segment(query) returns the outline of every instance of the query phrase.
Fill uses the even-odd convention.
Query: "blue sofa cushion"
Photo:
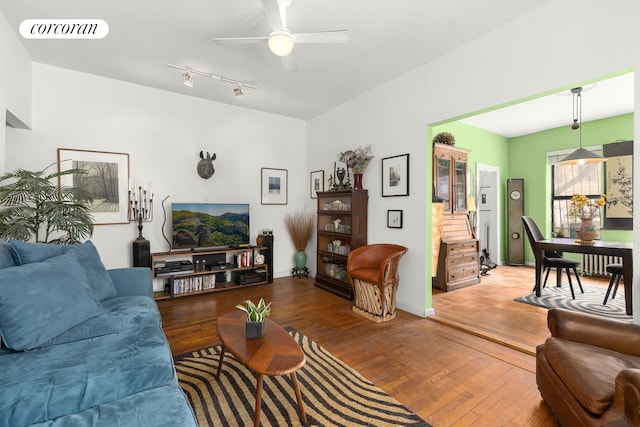
[[[30,351],[1,355],[0,362],[5,368],[0,379],[0,427],[11,426],[25,426],[80,412],[128,397],[135,394],[161,386],[178,384],[172,357],[165,335],[159,327],[150,327],[63,344],[43,347]]]
[[[17,241],[11,240],[10,244],[20,265],[43,261],[54,256],[62,254],[70,251],[76,254],[81,265],[85,272],[91,286],[100,300],[113,297],[117,294],[111,278],[106,269],[101,261],[97,250],[90,240],[82,244],[62,245],[39,243]]]
[[[16,265],[12,249],[9,243],[3,240],[0,240],[0,270],[8,267],[12,267]]]
[[[32,424],[31,427],[96,427],[100,426],[139,427],[197,427],[197,422],[192,410],[178,385],[169,385],[141,392],[134,395],[77,413],[36,424]]]
[[[1,269],[0,274],[0,329],[3,341],[8,348],[15,350],[27,350],[37,347],[74,326],[101,313],[103,308],[89,284],[87,278],[74,253],[67,253],[44,261]]]
[[[112,298],[100,301],[105,310],[102,314],[87,320],[68,330],[49,341],[44,345],[54,345],[76,341],[94,337],[154,326],[161,327],[161,320],[159,310],[154,300],[145,296],[127,296]]]

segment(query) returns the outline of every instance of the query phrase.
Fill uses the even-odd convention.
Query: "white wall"
[[[168,195],[168,215],[171,202],[213,202],[250,203],[252,243],[263,228],[274,228],[274,272],[276,277],[290,274],[295,250],[282,223],[284,213],[302,207],[308,195],[308,179],[304,162],[306,125],[303,121],[231,106],[41,64],[33,63],[33,130],[8,129],[6,146],[7,170],[22,168],[37,170],[57,161],[57,148],[66,148],[129,153],[131,177],[151,182],[155,197],[155,221],[144,226],[143,234],[151,243],[151,252],[166,251],[168,247],[162,236],[163,213],[159,202]],[[137,236],[136,224],[96,225],[92,239],[108,268],[132,265],[131,243]],[[260,205],[261,167],[288,169],[289,174],[288,205]],[[216,153],[214,176],[208,180],[200,178],[196,170],[200,150]],[[170,217],[166,226],[166,234],[170,236]]]
[[[14,122],[19,122],[26,127],[30,126],[31,120],[31,61],[16,35],[11,28],[2,13],[0,13],[0,61],[0,113],[3,117],[0,121],[0,164],[0,174],[5,173],[5,158],[4,154],[6,145],[5,120],[8,111]]]
[[[398,306],[418,315],[429,314],[431,305],[431,267],[427,257],[430,253],[430,220],[431,144],[427,134],[427,125],[579,82],[640,64],[640,52],[635,46],[635,41],[640,40],[640,28],[636,22],[640,9],[640,4],[633,0],[618,0],[606,3],[596,0],[558,0],[484,36],[465,46],[364,94],[311,121],[308,127],[308,160],[311,170],[326,167],[333,162],[335,154],[347,147],[371,144],[377,160],[365,172],[365,187],[370,190],[369,213],[369,242],[391,242],[406,245],[410,249],[401,262]],[[410,197],[380,198],[380,157],[411,153],[411,193]],[[386,230],[384,217],[387,209],[404,209],[406,221],[403,230]],[[635,298],[635,314],[640,311],[640,298]],[[640,184],[634,186],[636,196],[640,195]],[[640,156],[635,156],[636,168],[640,166]],[[640,245],[640,239],[634,235],[635,245]],[[640,114],[635,114],[637,130]],[[637,256],[633,266],[640,267]],[[634,288],[640,279],[635,277]]]

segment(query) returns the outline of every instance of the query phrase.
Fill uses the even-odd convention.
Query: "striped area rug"
[[[307,358],[306,364],[296,372],[307,418],[307,426],[417,426],[430,427],[427,423],[341,361],[307,337],[291,328],[286,328],[303,350]],[[242,365],[229,353],[225,354],[220,380],[215,379],[221,347],[217,345],[175,357],[175,361],[179,382],[193,407],[200,426],[238,426],[251,425],[254,413],[256,376]],[[300,426],[298,409],[289,374],[285,376],[264,377],[261,418],[261,426]]]
[[[601,287],[588,287],[583,284],[584,294],[580,293],[579,287],[574,283],[574,287],[576,299],[572,299],[570,289],[568,283],[563,283],[562,287],[551,286],[549,285],[542,289],[542,295],[536,298],[535,291],[514,300],[516,301],[547,308],[563,308],[611,318],[628,322],[632,322],[632,316],[626,315],[624,289],[622,283],[620,286],[616,295],[615,299],[609,298],[606,305],[603,305],[606,289]]]

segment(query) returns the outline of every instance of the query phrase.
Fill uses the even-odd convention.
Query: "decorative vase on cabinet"
[[[361,189],[363,188],[362,185],[363,174],[361,173],[354,173],[354,189]]]
[[[319,287],[347,299],[353,299],[353,293],[347,275],[346,264],[349,251],[367,244],[367,216],[368,194],[367,190],[351,190],[318,192],[317,207],[317,265],[315,286]]]

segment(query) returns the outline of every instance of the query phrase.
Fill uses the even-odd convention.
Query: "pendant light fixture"
[[[556,163],[562,165],[581,165],[591,163],[601,163],[607,160],[607,159],[589,150],[582,148],[582,95],[583,87],[578,87],[571,89],[571,91],[573,98],[573,122],[570,129],[579,131],[579,140],[580,148],[576,150]]]

